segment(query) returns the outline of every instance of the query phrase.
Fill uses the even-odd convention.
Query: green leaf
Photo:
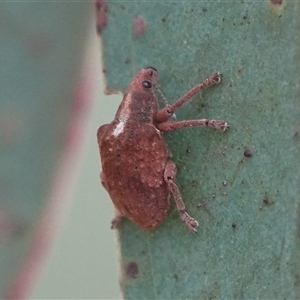
[[[152,231],[144,231],[128,221],[124,221],[119,232],[121,259],[121,285],[125,299],[268,299],[299,298],[300,275],[299,212],[300,131],[299,80],[300,11],[298,3],[285,1],[281,4],[274,4],[270,1],[209,1],[171,1],[165,2],[109,1],[108,22],[102,38],[103,56],[108,90],[125,90],[137,70],[148,65],[156,67],[160,74],[160,86],[169,101],[173,102],[195,85],[217,70],[223,73],[223,80],[221,84],[203,92],[175,113],[178,120],[202,118],[227,120],[231,128],[224,134],[207,128],[182,129],[165,135],[178,169],[177,182],[184,198],[188,212],[198,220],[200,225],[197,235],[190,233],[180,219],[173,203],[166,221],[158,228]],[[142,21],[142,34],[136,35],[132,29],[137,15]],[[245,157],[243,152],[248,149],[252,152],[252,157]]]

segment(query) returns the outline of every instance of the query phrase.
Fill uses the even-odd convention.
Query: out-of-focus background
[[[0,4],[0,299],[7,299],[116,299],[120,297],[119,289],[117,243],[115,242],[116,232],[110,229],[110,222],[114,215],[112,203],[99,181],[100,163],[96,134],[99,125],[112,121],[122,95],[105,97],[102,74],[100,41],[96,28],[95,2],[85,1],[74,2],[60,1],[56,2],[46,1],[7,1]],[[101,18],[105,24],[105,15]]]
[[[110,229],[110,222],[113,217],[113,206],[107,194],[101,185],[99,180],[100,162],[96,138],[96,131],[100,125],[111,121],[122,98],[121,94],[108,96],[103,93],[104,88],[103,83],[99,41],[98,37],[92,32],[90,36],[89,46],[87,52],[85,65],[89,65],[94,70],[97,83],[95,93],[87,116],[83,123],[84,136],[83,145],[78,155],[79,163],[78,174],[74,174],[77,178],[75,184],[74,197],[65,213],[65,217],[49,251],[35,288],[30,295],[30,299],[120,299],[117,260],[118,262],[117,247],[115,240],[116,233]]]

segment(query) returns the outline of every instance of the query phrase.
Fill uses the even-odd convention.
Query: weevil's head
[[[158,77],[158,73],[156,69],[153,67],[149,66],[144,68],[137,72],[130,85],[130,88],[135,90],[146,91],[154,91],[155,88],[157,83]]]
[[[133,120],[136,122],[148,122],[153,123],[154,118],[158,110],[158,102],[155,94],[157,79],[158,81],[158,73],[156,69],[152,67],[147,67],[138,71],[133,79],[130,84],[127,90],[116,114],[115,118],[119,120]]]

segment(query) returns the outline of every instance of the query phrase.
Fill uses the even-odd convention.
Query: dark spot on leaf
[[[97,34],[100,35],[107,24],[107,18],[108,6],[105,0],[97,0],[95,1],[96,11],[96,26]]]
[[[252,157],[252,153],[250,149],[245,149],[244,154],[244,156],[249,158]]]
[[[145,32],[147,28],[147,23],[145,19],[141,16],[137,16],[134,20],[133,24],[132,31],[135,36],[142,36]]]
[[[244,69],[245,68],[241,67],[237,69],[237,71],[238,73],[242,73]]]
[[[190,182],[193,187],[197,187],[199,184],[198,180],[194,180],[196,179],[190,181]]]
[[[235,229],[237,225],[236,223],[232,223],[232,225],[231,225],[233,229]]]
[[[132,261],[128,263],[126,267],[126,276],[132,279],[136,279],[138,275],[139,272],[137,263]]]
[[[284,0],[271,0],[271,3],[275,5],[282,5],[283,1]]]
[[[299,137],[300,127],[300,123],[299,121],[293,126],[292,131],[292,135],[294,139],[300,138]]]
[[[95,3],[96,9],[97,11],[101,9],[101,5],[100,1],[96,1]]]
[[[161,20],[162,22],[166,22],[166,21],[168,17],[169,13],[167,13]]]
[[[179,278],[177,274],[175,272],[174,277],[177,282]]]
[[[295,276],[294,285],[298,287],[300,286],[300,278],[299,274],[296,274]]]
[[[269,206],[275,203],[273,202],[275,201],[270,201],[268,197],[269,196],[265,196],[263,200],[263,202],[265,206]],[[264,209],[262,208],[264,207],[260,207],[260,210]]]

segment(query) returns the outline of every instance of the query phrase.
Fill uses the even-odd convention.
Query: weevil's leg
[[[180,128],[200,126],[209,127],[217,130],[223,132],[228,128],[228,125],[226,121],[220,120],[216,120],[200,119],[198,120],[193,120],[173,121],[167,121],[162,123],[158,123],[156,126],[161,132],[173,131]]]
[[[124,216],[115,208],[115,216],[113,220],[111,222],[111,229],[117,229],[119,226]]]
[[[183,220],[191,231],[195,233],[197,232],[197,227],[199,226],[198,222],[187,213],[185,209],[185,205],[182,199],[181,194],[176,184],[175,185],[176,168],[175,164],[171,161],[168,161],[165,168],[164,175],[164,179],[167,184],[169,189],[173,195],[178,210],[180,214],[181,219]]]
[[[174,103],[172,105],[168,105],[164,108],[158,111],[157,116],[156,114],[156,119],[157,123],[164,122],[169,119],[178,108],[188,101],[195,95],[201,91],[206,88],[208,88],[216,84],[220,83],[221,79],[221,74],[218,72],[216,72],[202,82],[194,87],[178,100]]]

